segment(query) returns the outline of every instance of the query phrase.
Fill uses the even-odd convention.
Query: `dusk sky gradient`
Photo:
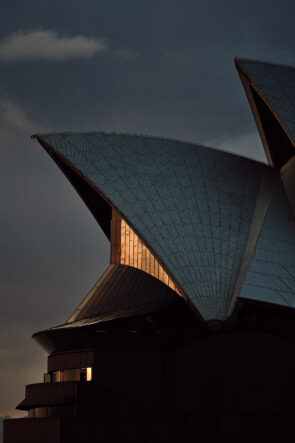
[[[0,4],[0,88],[1,212],[0,259],[1,263],[0,382],[0,415],[23,416],[13,409],[24,397],[24,385],[41,381],[46,368],[46,354],[31,338],[32,333],[64,322],[102,274],[109,262],[109,244],[93,217],[54,163],[30,135],[37,132],[82,131],[108,131],[134,133],[168,137],[218,147],[266,162],[259,136],[242,86],[233,62],[234,57],[256,59],[295,66],[295,2],[290,0],[208,1],[173,0],[167,1],[90,0],[54,1],[11,0]]]

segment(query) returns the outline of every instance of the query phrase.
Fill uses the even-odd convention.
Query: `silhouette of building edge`
[[[111,133],[82,133],[38,134],[34,136],[70,181],[93,215],[110,242],[110,265],[66,323],[37,333],[32,336],[48,353],[48,368],[43,382],[26,386],[25,398],[16,408],[28,412],[28,418],[5,420],[4,425],[4,443],[129,442],[153,443],[160,442],[292,442],[295,436],[295,344],[295,150],[295,68],[236,58],[235,63],[259,131],[269,165],[216,149],[163,138]]]

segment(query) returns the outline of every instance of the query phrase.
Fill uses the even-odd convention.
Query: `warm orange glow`
[[[92,379],[92,369],[91,367],[87,367],[86,370],[86,381],[91,381]]]
[[[119,214],[113,209],[112,214],[112,227],[111,250],[111,263],[127,265],[134,267],[148,273],[163,282],[180,295],[182,294],[180,292],[176,287],[175,283],[171,279],[155,257],[143,242]]]
[[[50,381],[55,382],[77,381],[91,381],[92,379],[92,367],[89,367],[85,368],[67,369],[54,371],[49,374],[45,374],[50,376]]]

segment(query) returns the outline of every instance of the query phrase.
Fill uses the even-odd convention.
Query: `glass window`
[[[86,372],[86,379],[87,381],[91,381],[92,379],[92,368],[90,367],[85,368],[87,369]]]
[[[54,382],[78,381],[91,381],[92,379],[92,368],[90,367],[86,367],[88,368],[69,369],[54,371],[50,374],[46,374],[51,376],[51,381]]]
[[[92,379],[92,368],[90,367],[86,367],[88,368],[81,368],[80,376],[80,380],[83,381],[91,381]]]
[[[131,266],[146,272],[160,280],[181,296],[181,294],[174,283],[149,249],[145,245],[143,242],[120,215],[113,208],[112,213],[112,224],[111,247],[111,262],[114,264],[122,264]]]
[[[52,382],[51,381],[51,374],[49,373],[45,373],[44,376],[44,383]]]

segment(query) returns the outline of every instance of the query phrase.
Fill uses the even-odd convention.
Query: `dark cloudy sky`
[[[45,353],[29,338],[33,332],[64,322],[102,273],[109,261],[109,251],[106,239],[75,192],[40,146],[28,136],[36,132],[72,130],[76,131],[99,130],[157,135],[213,145],[265,161],[257,131],[233,62],[235,56],[295,65],[294,28],[295,4],[293,0],[211,0],[150,0],[57,0],[11,0],[0,3],[0,171],[1,190],[0,247],[1,274],[0,369],[0,415],[13,414],[13,407],[24,398],[24,384],[41,381],[46,361]]]

